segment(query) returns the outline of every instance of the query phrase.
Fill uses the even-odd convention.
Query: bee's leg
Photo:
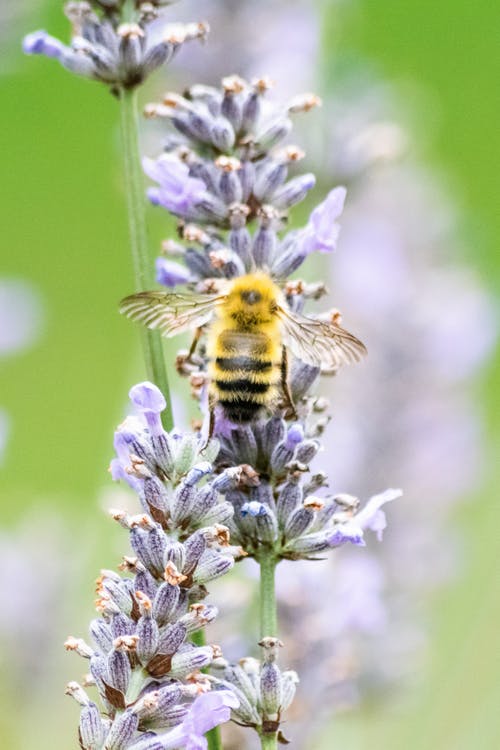
[[[203,331],[203,327],[199,327],[195,329],[194,336],[187,357],[187,362],[191,362],[195,352]]]
[[[202,446],[199,452],[203,453],[209,442],[213,436],[214,431],[215,427],[215,409],[216,401],[210,393],[209,398],[209,412],[208,429]]]
[[[284,345],[282,348],[281,375],[281,386],[286,406],[290,411],[290,415],[292,419],[297,419],[298,417],[294,402],[293,401],[288,382],[288,356],[286,347]]]

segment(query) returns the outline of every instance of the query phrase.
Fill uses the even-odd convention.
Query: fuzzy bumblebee
[[[208,325],[207,355],[209,359],[210,393],[211,412],[216,402],[220,405],[229,421],[245,424],[253,420],[262,409],[272,407],[281,396],[294,410],[288,387],[288,351],[306,363],[318,367],[337,368],[342,364],[358,361],[366,352],[365,346],[353,335],[338,325],[303,316],[290,311],[280,289],[268,275],[258,272],[239,277],[229,283],[222,293],[210,295],[187,293],[142,292],[125,298],[120,305],[120,312],[152,329],[159,329],[164,336],[170,337],[189,329],[195,330],[194,348],[204,326]]]

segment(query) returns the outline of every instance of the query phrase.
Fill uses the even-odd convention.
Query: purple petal
[[[286,446],[288,450],[293,450],[296,445],[303,441],[304,437],[304,432],[303,427],[299,423],[295,423],[289,428],[286,439]]]
[[[166,407],[166,400],[158,387],[149,381],[147,381],[134,385],[129,392],[129,397],[133,404],[141,411],[147,410],[159,413],[163,411]]]
[[[342,545],[348,542],[357,546],[365,546],[362,528],[356,524],[351,522],[344,523],[335,525],[329,538],[328,539],[328,544],[333,547]]]
[[[356,524],[362,529],[369,529],[376,532],[379,541],[382,537],[382,533],[386,526],[386,521],[385,514],[380,509],[384,504],[402,496],[402,490],[398,489],[389,489],[384,492],[372,497],[360,512],[356,513],[355,520]]]
[[[41,54],[51,58],[60,59],[67,48],[63,43],[43,30],[38,30],[25,36],[22,43],[22,47],[25,54]]]
[[[156,258],[156,278],[157,282],[168,287],[174,287],[179,284],[184,284],[188,282],[191,277],[188,269],[177,262],[168,260],[162,257]]]
[[[165,750],[182,747],[188,750],[205,750],[207,743],[204,737],[205,733],[222,723],[229,721],[232,708],[238,707],[239,702],[233,692],[228,690],[219,690],[199,695],[194,701],[187,715],[182,723],[167,734],[161,737],[161,741]]]

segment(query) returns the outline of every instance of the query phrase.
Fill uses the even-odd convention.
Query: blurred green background
[[[56,0],[36,4],[3,40],[3,73],[0,77],[3,118],[0,138],[2,158],[1,276],[28,278],[41,290],[46,307],[45,331],[36,346],[19,356],[2,359],[0,404],[9,411],[12,426],[1,478],[3,535],[33,517],[43,531],[39,544],[52,544],[48,527],[57,517],[70,532],[64,537],[62,564],[72,569],[74,549],[80,550],[71,585],[52,602],[53,637],[56,645],[89,618],[94,570],[115,564],[123,537],[100,513],[98,493],[106,483],[113,428],[124,412],[129,385],[142,375],[135,330],[116,314],[116,301],[133,287],[128,250],[121,172],[116,102],[102,88],[72,77],[48,59],[22,59],[16,37],[41,26],[66,39],[67,25]],[[429,110],[422,119],[435,128],[431,140],[423,133],[427,159],[445,171],[467,216],[473,251],[467,261],[481,273],[492,294],[499,295],[500,257],[498,250],[500,176],[498,8],[494,2],[382,0],[340,4],[323,1],[325,72],[335,75],[327,55],[368,57],[383,76],[412,92],[421,87]],[[457,511],[455,522],[465,530],[464,559],[462,576],[435,601],[431,634],[432,657],[420,688],[385,710],[377,706],[336,718],[326,740],[316,747],[464,750],[497,748],[500,734],[500,652],[497,635],[500,607],[498,560],[500,448],[500,359],[497,355],[475,388],[486,417],[489,441],[487,478],[474,497]],[[0,676],[2,746],[23,750],[29,747],[56,750],[72,746],[78,711],[61,695],[64,682],[79,676],[83,665],[62,653],[59,663],[48,662],[44,669]],[[15,619],[16,563],[3,576],[2,607]],[[30,642],[29,628],[21,629],[28,653],[50,652],[47,640]],[[166,231],[151,211],[154,242]],[[29,700],[29,724],[23,723],[22,699]]]

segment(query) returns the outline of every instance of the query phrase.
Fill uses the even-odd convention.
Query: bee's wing
[[[353,363],[360,360],[362,356],[366,354],[366,348],[363,343],[350,333],[338,325],[305,317],[279,307],[278,314],[283,326],[285,343],[291,350],[295,356],[307,364],[318,367],[336,368],[343,364]]]
[[[164,337],[168,337],[176,335],[186,330],[200,327],[209,321],[217,304],[225,299],[224,295],[212,295],[168,293],[155,291],[149,291],[133,294],[123,299],[120,303],[120,312],[131,319],[142,323],[152,329],[159,329]]]

